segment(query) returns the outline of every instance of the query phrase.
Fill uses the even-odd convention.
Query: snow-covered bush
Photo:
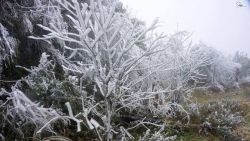
[[[43,105],[48,102],[44,97],[50,97],[50,95],[41,95],[44,93],[48,92],[51,82],[55,77],[53,71],[54,66],[52,62],[48,60],[48,55],[45,53],[43,53],[40,60],[40,64],[36,67],[32,67],[31,69],[23,68],[31,73],[29,75],[19,80],[11,87],[11,91],[9,92],[3,88],[1,89],[0,94],[1,99],[0,106],[1,111],[2,111],[0,116],[2,121],[0,128],[4,129],[4,128],[9,126],[12,127],[8,130],[18,133],[17,140],[20,136],[24,137],[26,133],[26,126],[28,125],[32,126],[28,129],[33,131],[33,138],[38,134],[36,133],[40,128],[44,128],[45,131],[55,133],[50,125],[46,124],[49,123],[54,122],[54,120],[62,119],[66,124],[69,119],[61,116],[65,114],[63,114],[60,108],[56,108],[52,105]],[[36,100],[38,101],[33,102],[29,97]],[[29,87],[25,86],[27,83]]]
[[[217,131],[225,133],[230,133],[234,127],[235,127],[240,124],[244,123],[243,111],[241,111],[242,109],[240,105],[237,101],[229,100],[223,100],[225,101],[221,101],[211,102],[201,107],[200,111],[201,111],[200,115],[203,121],[200,126],[201,126],[200,133],[206,133],[206,135],[208,131]]]
[[[29,124],[36,125],[36,130],[39,129],[49,122],[49,121],[62,118],[61,117],[61,111],[53,109],[54,108],[43,108],[45,107],[39,105],[39,103],[32,102],[23,92],[13,87],[12,92],[7,92],[6,90],[2,89],[1,90],[1,95],[3,95],[7,97],[6,101],[3,102],[5,103],[1,103],[2,114],[3,118],[3,122],[2,126],[8,125],[12,125],[21,135],[23,130],[24,129],[22,129],[24,125]],[[49,132],[54,132],[49,124],[46,128]],[[13,122],[17,124],[13,125]]]

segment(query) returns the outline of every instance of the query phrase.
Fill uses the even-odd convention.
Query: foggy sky
[[[137,18],[144,21],[149,25],[157,16],[159,19],[161,27],[157,31],[164,31],[165,34],[169,35],[174,33],[178,29],[179,31],[186,30],[190,33],[193,32],[195,33],[190,37],[194,43],[198,43],[200,40],[207,44],[207,45],[212,46],[222,52],[227,53],[234,55],[236,51],[245,52],[250,56],[250,2],[246,0],[187,0],[145,0],[119,0],[123,2],[124,6],[127,6],[132,9],[132,15],[136,15]],[[244,7],[240,7],[235,3],[240,2]]]

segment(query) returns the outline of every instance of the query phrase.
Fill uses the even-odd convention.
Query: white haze
[[[207,1],[203,0],[158,0],[120,0],[123,2],[124,6],[128,6],[129,9],[132,9],[132,13],[139,19],[145,21],[148,26],[157,16],[161,23],[161,27],[157,30],[160,32],[164,31],[165,34],[173,34],[177,30],[186,30],[190,33],[195,32],[190,38],[196,43],[200,41],[200,40],[207,44],[216,48],[222,52],[227,53],[234,55],[235,51],[246,52],[250,57],[250,4],[245,0],[211,0]],[[238,7],[236,2],[239,2],[246,7]]]

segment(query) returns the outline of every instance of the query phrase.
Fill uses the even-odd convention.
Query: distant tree
[[[225,88],[235,87],[239,87],[237,82],[235,81],[235,77],[237,69],[241,68],[241,65],[238,63],[233,62],[230,57],[227,57],[222,53],[213,48],[206,48],[210,50],[208,53],[208,51],[206,52],[208,56],[209,57],[213,60],[212,63],[206,66],[201,68],[203,71],[203,73],[207,75],[206,84],[212,89],[220,91],[224,91]]]
[[[250,60],[247,55],[246,53],[241,52],[241,53],[237,51],[234,56],[233,59],[234,62],[241,64],[241,69],[239,69],[239,77],[242,78],[246,77],[250,75]]]

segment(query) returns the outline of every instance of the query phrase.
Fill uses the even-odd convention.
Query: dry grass
[[[212,101],[225,100],[235,100],[241,103],[242,104],[246,104],[250,106],[250,87],[245,86],[241,86],[241,89],[230,89],[225,92],[211,92],[210,94],[206,94],[203,92],[199,91],[195,91],[193,95],[193,97],[197,98],[198,103],[204,104]]]

